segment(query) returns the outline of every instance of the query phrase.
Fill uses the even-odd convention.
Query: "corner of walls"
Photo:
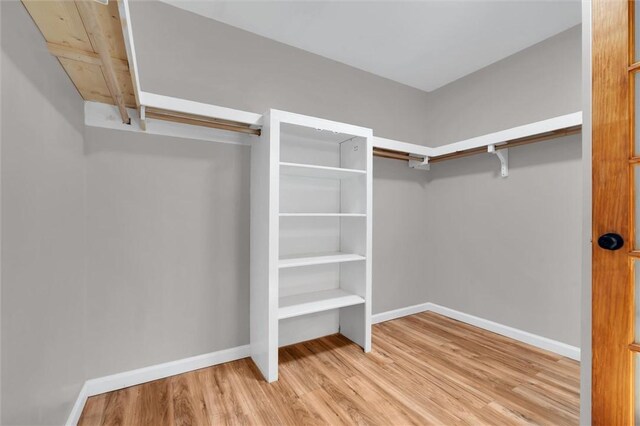
[[[429,93],[429,103],[425,126],[430,146],[437,146],[565,114],[581,111],[581,25],[577,25]]]
[[[428,225],[425,234],[428,238],[421,264],[426,272],[422,292],[425,300],[575,346],[580,343],[580,287],[582,226],[579,218],[582,214],[582,149],[579,136],[571,136],[509,149],[509,177],[500,177],[498,160],[489,155],[478,155],[431,165],[426,186],[427,207],[424,220]],[[436,146],[556,116],[580,111],[583,107],[582,90],[581,26],[578,25],[439,89],[431,93],[426,129],[430,143]],[[564,243],[551,247],[547,242],[556,239]]]

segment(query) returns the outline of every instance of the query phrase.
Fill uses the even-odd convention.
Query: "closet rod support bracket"
[[[508,163],[508,148],[503,149],[501,150],[497,150],[495,145],[488,145],[488,152],[496,155],[500,161],[501,165],[501,177],[508,177],[509,172]]]
[[[146,106],[144,105],[140,105],[139,109],[140,121],[140,128],[144,131],[148,130],[147,129],[146,112]]]
[[[408,161],[408,165],[410,168],[424,170],[430,170],[429,157],[424,157],[423,161],[411,159]]]

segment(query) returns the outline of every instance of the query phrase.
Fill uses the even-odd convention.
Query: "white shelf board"
[[[487,147],[490,145],[498,145],[513,140],[547,133],[555,131],[574,127],[582,124],[582,111],[563,115],[484,135],[464,140],[435,147],[430,147],[388,139],[377,137],[373,137],[373,147],[408,153],[420,157],[435,157],[481,147]]]
[[[578,112],[559,116],[493,133],[484,135],[461,141],[433,148],[432,156],[438,156],[450,154],[461,151],[503,143],[513,140],[546,133],[581,125],[582,123],[582,112]]]
[[[284,297],[280,298],[279,303],[278,318],[283,319],[340,308],[364,303],[364,299],[359,296],[340,289],[331,289],[322,291],[307,293]]]
[[[148,107],[152,107],[165,110],[190,114],[207,117],[244,123],[256,126],[261,126],[263,117],[259,114],[234,109],[225,107],[177,98],[143,91],[139,91],[138,95],[140,104]]]
[[[281,162],[280,165],[280,171],[282,175],[319,178],[334,179],[341,179],[350,178],[366,174],[365,170],[350,169],[331,167],[295,163]]]
[[[367,214],[359,213],[280,213],[279,216],[282,217],[360,217],[365,218]]]
[[[361,261],[366,259],[364,256],[353,254],[337,252],[332,253],[314,254],[309,254],[283,257],[279,261],[279,268],[288,268],[306,266],[326,264],[339,263],[357,261]]]

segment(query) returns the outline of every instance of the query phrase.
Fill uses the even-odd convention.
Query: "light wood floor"
[[[365,355],[356,345],[338,334],[280,349],[280,380],[270,385],[263,381],[257,369],[248,358],[89,398],[79,425],[185,425],[252,424],[256,425],[353,424],[391,425],[420,424],[452,425],[457,424],[578,424],[579,408],[579,363],[432,313],[423,313],[375,325],[373,329],[373,352]]]

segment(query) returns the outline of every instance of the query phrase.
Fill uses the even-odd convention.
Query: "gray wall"
[[[426,217],[428,202],[428,173],[410,169],[405,162],[374,157],[373,168],[373,257],[372,310],[374,314],[430,301],[427,283],[432,273],[425,263],[431,244]]]
[[[77,92],[56,59],[47,53],[42,37],[20,2],[4,2],[0,3],[2,11],[1,32],[2,125],[1,132],[2,258],[2,316],[1,320],[2,360],[2,424],[59,424],[64,422],[84,381],[85,291],[84,178],[85,164],[83,156],[83,104]]]
[[[424,218],[428,225],[426,234],[429,240],[429,249],[426,253],[425,268],[429,273],[423,281],[428,301],[576,346],[580,346],[580,299],[582,178],[580,137],[578,135],[509,150],[509,177],[504,179],[499,176],[499,160],[490,154],[433,165],[426,194],[428,200]]]
[[[537,121],[564,114],[580,111],[582,107],[581,52],[581,26],[577,26],[555,36],[428,94],[428,111],[425,118],[424,129],[427,133],[427,145],[436,146]]]
[[[427,224],[426,237],[429,241],[425,261],[428,274],[423,281],[423,291],[429,301],[576,346],[580,346],[580,291],[582,228],[582,192],[581,137],[577,135],[509,150],[509,178],[500,178],[498,158],[488,154],[435,164],[429,173],[425,196],[427,203],[423,218]],[[581,49],[581,27],[577,26],[541,43],[431,93],[425,128],[430,141],[435,145],[500,130],[538,120],[582,110]]]
[[[249,179],[250,147],[91,128],[86,129],[88,247],[87,310],[93,314],[87,319],[91,331],[87,341],[89,377],[96,377],[247,344],[249,340]]]

